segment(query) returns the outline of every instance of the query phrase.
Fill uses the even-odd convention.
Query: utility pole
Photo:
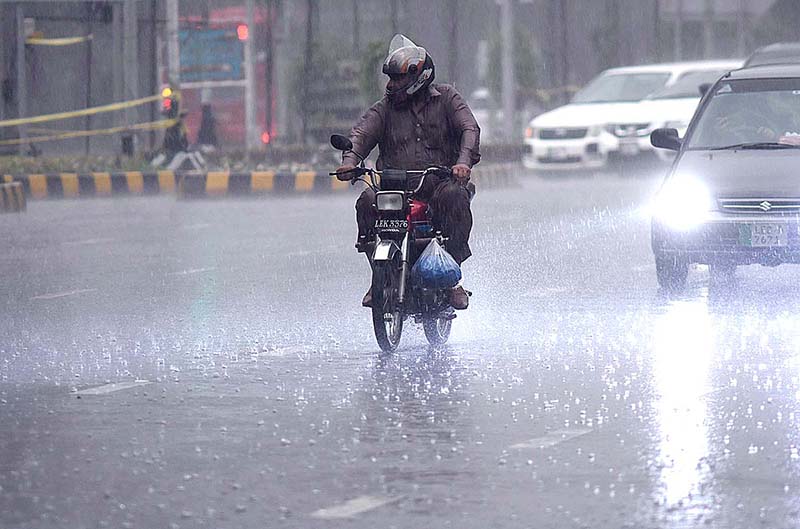
[[[25,36],[23,4],[19,3],[16,6],[16,28],[17,32],[16,55],[16,89],[17,117],[22,118],[27,117],[27,67],[25,59]],[[19,138],[24,141],[27,137],[26,125],[18,125]],[[25,148],[25,142],[19,143],[19,154],[24,156]]]
[[[390,0],[390,6],[391,28],[393,35],[398,33],[399,24],[398,21],[398,11],[397,0]]]
[[[274,55],[275,37],[273,24],[277,22],[277,17],[275,11],[274,0],[265,0],[266,16],[266,22],[265,26],[266,31],[265,40],[266,53],[265,62],[265,118],[264,129],[270,136],[270,141],[273,131],[273,85],[274,81],[273,72]]]
[[[683,49],[682,45],[683,39],[683,17],[684,13],[683,8],[683,0],[676,0],[676,10],[674,14],[674,59],[680,62],[683,58]]]
[[[302,122],[302,136],[301,140],[304,145],[307,141],[307,136],[309,129],[309,118],[310,114],[309,109],[309,86],[312,80],[311,74],[313,57],[313,39],[314,41],[313,28],[314,8],[315,0],[307,0],[306,5],[306,32],[303,77],[303,83]]]
[[[178,35],[179,27],[179,7],[178,0],[166,0],[166,22],[167,44],[167,73],[168,83],[175,89],[179,89],[180,77],[180,61]]]
[[[137,4],[136,0],[124,0],[123,5],[123,53],[124,65],[123,70],[124,80],[123,84],[124,88],[124,99],[129,100],[139,98],[138,49],[138,19]],[[129,124],[139,122],[139,113],[137,108],[130,108],[125,113],[126,119]],[[135,149],[132,143],[130,145],[131,150]]]
[[[85,100],[85,108],[91,107],[92,99],[92,69],[93,29],[94,9],[93,4],[86,3],[87,25],[87,35],[89,39],[86,43],[86,62],[87,74]],[[90,145],[91,141],[90,136],[86,136],[85,141],[85,155],[88,157],[90,153]],[[87,114],[85,124],[85,130],[88,131],[92,128],[92,116]]]
[[[245,90],[245,116],[246,146],[248,151],[254,150],[256,146],[257,136],[256,120],[254,62],[253,41],[255,34],[254,0],[246,0],[246,26],[248,30],[247,38],[244,42]]]
[[[502,77],[502,94],[504,134],[507,140],[512,140],[516,129],[515,110],[515,103],[514,99],[515,93],[513,35],[513,0],[500,0],[501,16],[501,23],[502,53],[501,57]]]
[[[352,0],[353,18],[353,57],[358,57],[359,55],[360,41],[359,43],[360,23],[360,12],[359,7],[358,0]]]
[[[704,58],[709,59],[713,57],[714,53],[714,28],[713,24],[714,20],[714,0],[705,0],[704,21]]]
[[[459,60],[458,53],[459,48],[458,41],[459,9],[458,10],[457,0],[449,0],[448,5],[448,15],[450,19],[449,36],[448,64],[449,82],[456,86],[459,80],[458,61]]]
[[[747,38],[746,1],[748,0],[740,0],[737,11],[737,52],[739,56],[744,56],[747,51]]]
[[[561,57],[562,61],[561,68],[561,89],[563,92],[563,99],[564,103],[568,103],[570,99],[570,95],[568,90],[569,80],[569,44],[566,0],[558,0],[559,9],[561,46]]]

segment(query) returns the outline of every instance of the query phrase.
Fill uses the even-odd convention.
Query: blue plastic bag
[[[424,287],[434,289],[443,289],[456,287],[462,276],[460,268],[454,259],[440,245],[434,238],[428,245],[421,254],[412,269],[411,274],[413,280]]]

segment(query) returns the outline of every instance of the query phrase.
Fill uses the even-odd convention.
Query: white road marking
[[[178,276],[189,275],[206,272],[213,271],[217,269],[214,267],[205,267],[207,268],[190,269],[182,271],[176,272],[171,272],[166,274],[166,276]]]
[[[575,429],[554,430],[541,437],[535,438],[522,443],[515,444],[510,446],[511,449],[548,448],[569,440],[591,433],[594,430],[586,428],[577,428]]]
[[[98,289],[80,289],[71,291],[41,295],[30,298],[32,300],[47,300],[70,296],[79,294],[83,293],[94,292]]]
[[[115,240],[112,238],[93,238],[95,239],[90,239],[74,241],[67,241],[62,244],[65,246],[72,246],[87,245],[111,242]]]
[[[90,388],[76,392],[77,395],[102,395],[131,388],[144,386],[152,383],[146,380],[134,380],[136,381],[114,383],[106,384],[101,386]]]
[[[311,513],[311,517],[322,519],[340,519],[351,518],[359,514],[390,504],[400,501],[403,496],[389,497],[367,496],[360,496],[339,505],[321,509]]]
[[[211,226],[211,224],[209,223],[194,223],[196,224],[191,224],[183,226],[182,225],[181,229],[191,230],[189,229],[198,229],[205,228]]]

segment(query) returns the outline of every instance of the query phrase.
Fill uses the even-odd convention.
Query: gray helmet
[[[432,83],[435,77],[435,68],[431,57],[424,48],[416,45],[404,35],[396,34],[390,43],[388,55],[382,67],[383,73],[389,76],[407,74],[411,74],[408,82],[403,86],[391,91],[387,90],[387,94],[390,98],[399,96],[403,99],[407,97],[412,96]]]

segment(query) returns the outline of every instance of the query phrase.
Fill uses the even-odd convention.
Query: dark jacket
[[[421,170],[433,165],[453,166],[460,163],[471,167],[480,161],[479,145],[480,129],[466,102],[452,85],[431,85],[426,92],[401,107],[395,107],[385,97],[373,105],[359,120],[350,133],[354,151],[366,158],[375,146],[379,147],[378,169],[388,168],[414,170]],[[355,165],[360,161],[353,153],[346,153],[343,162]]]

